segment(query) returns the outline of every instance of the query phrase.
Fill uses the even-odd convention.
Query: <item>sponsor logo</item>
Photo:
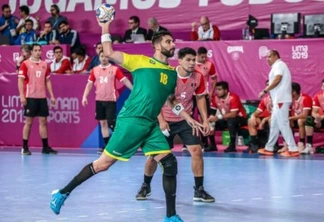
[[[265,57],[267,57],[267,53],[270,51],[267,46],[260,46],[259,49],[259,53],[258,53],[259,55],[259,59],[261,59]]]
[[[118,156],[122,156],[122,154],[114,150],[113,149],[112,153],[118,155]]]
[[[308,59],[308,45],[295,45],[297,46],[292,46],[292,59],[296,60],[307,59]]]
[[[53,50],[48,50],[46,53],[46,57],[45,61],[48,63],[50,63],[55,59]]]
[[[243,46],[228,46],[227,48],[227,52],[229,55],[230,53],[233,60],[238,60],[240,57],[240,53],[244,53]]]
[[[16,62],[17,61],[19,57],[19,53],[18,52],[14,52],[13,55],[13,61]]]

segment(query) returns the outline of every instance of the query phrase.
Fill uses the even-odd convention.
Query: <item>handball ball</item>
[[[105,23],[109,21],[114,19],[115,15],[115,11],[114,7],[109,4],[105,3],[103,4],[101,4],[96,10],[96,17],[99,19],[100,23]]]

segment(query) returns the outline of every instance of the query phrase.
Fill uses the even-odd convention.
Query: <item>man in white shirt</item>
[[[289,107],[292,101],[292,86],[291,75],[290,71],[288,67],[280,58],[278,51],[274,50],[269,50],[267,57],[268,64],[271,66],[271,70],[269,74],[269,85],[263,91],[258,94],[260,98],[269,92],[272,100],[272,105],[273,105],[271,117],[271,123],[269,139],[264,149],[260,149],[257,153],[264,155],[273,155],[274,147],[279,135],[280,131],[285,141],[288,145],[288,151],[282,153],[279,155],[286,157],[294,157],[299,156],[298,148],[297,148],[292,131],[289,124]]]
[[[29,8],[29,7],[25,5],[21,6],[20,5],[19,11],[20,9],[20,14],[21,18],[17,26],[16,31],[19,34],[24,33],[26,31],[24,27],[25,26],[25,22],[28,18],[29,19],[33,21],[33,28],[35,31],[40,29],[40,25],[38,17],[37,19],[36,19],[28,14],[30,13]]]

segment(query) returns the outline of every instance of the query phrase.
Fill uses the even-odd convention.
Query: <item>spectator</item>
[[[219,28],[215,25],[212,25],[210,22],[208,17],[206,16],[202,16],[200,20],[200,25],[202,26],[199,26],[198,31],[196,31],[196,27],[197,23],[195,22],[192,23],[192,28],[190,36],[190,38],[192,41],[201,40],[212,40],[219,41],[220,39],[220,32]]]
[[[53,4],[52,6],[51,4],[50,12],[52,16],[47,19],[46,21],[50,22],[52,25],[53,30],[59,31],[59,24],[63,21],[67,22],[68,24],[68,22],[67,18],[61,15],[60,16],[60,11],[59,7],[55,4]]]
[[[59,25],[60,33],[58,36],[58,40],[60,44],[66,44],[70,45],[71,49],[71,52],[75,51],[76,49],[80,47],[81,44],[80,43],[79,36],[77,31],[70,28],[68,22],[66,21],[62,21]]]
[[[17,72],[18,72],[21,65],[23,61],[24,61],[30,58],[31,54],[31,46],[26,44],[21,46],[21,55],[17,58],[16,63],[16,68]]]
[[[230,136],[230,143],[228,148],[226,148],[224,152],[236,152],[236,138],[238,133],[241,126],[246,126],[247,122],[247,117],[246,112],[243,106],[239,97],[235,94],[229,91],[228,83],[224,81],[221,81],[216,84],[216,90],[217,96],[213,96],[211,103],[211,108],[215,110],[212,115],[208,118],[210,122],[216,122],[215,129],[222,130],[228,129]]]
[[[99,41],[96,45],[96,55],[92,57],[91,61],[87,69],[88,72],[90,72],[90,70],[91,70],[96,66],[100,65],[99,54],[103,49],[102,43],[100,42]]]
[[[59,43],[57,39],[58,38],[56,30],[55,31],[52,27],[52,23],[48,21],[46,21],[44,26],[44,30],[42,31],[41,32],[39,38],[37,40],[38,43],[43,42],[46,44],[55,44]]]
[[[72,69],[73,73],[84,73],[88,72],[86,71],[90,63],[91,59],[86,54],[86,52],[84,48],[79,48],[75,50],[76,55],[76,59],[74,59],[73,64],[73,65]]]
[[[61,74],[71,73],[71,67],[70,58],[66,56],[63,55],[63,49],[59,46],[55,46],[53,49],[55,60],[51,63],[50,68],[50,69],[52,73]]]
[[[24,24],[25,24],[25,28],[26,32],[20,34],[15,41],[15,45],[34,44],[32,43],[36,42],[36,32],[33,28],[33,21],[31,19],[27,19]]]
[[[4,4],[2,7],[2,17],[0,17],[0,34],[9,38],[10,44],[14,44],[14,41],[17,35],[16,30],[17,25],[19,21],[19,19],[11,14],[11,9],[9,5],[8,4]]]
[[[29,13],[30,11],[28,6],[24,5],[22,6],[20,6],[20,14],[21,18],[17,26],[16,31],[16,32],[20,34],[26,31],[25,28],[25,22],[28,18],[29,19],[33,21],[33,29],[36,30],[40,30],[41,24],[40,26],[39,18],[35,19],[35,18],[29,15]]]
[[[140,26],[140,20],[138,16],[130,16],[128,24],[129,24],[129,28],[125,33],[123,40],[125,42],[133,42],[131,35],[134,34],[143,34],[144,38],[146,38],[147,32],[147,30],[141,27]]]
[[[148,41],[151,41],[154,33],[155,33],[162,30],[167,31],[168,31],[167,29],[159,25],[159,24],[156,18],[152,17],[153,18],[149,18],[148,23],[149,28],[148,33],[146,37],[147,42]]]

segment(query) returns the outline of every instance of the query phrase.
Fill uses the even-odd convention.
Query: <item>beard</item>
[[[175,49],[174,48],[169,50],[166,50],[163,46],[161,52],[161,53],[168,58],[170,58],[174,56]]]

